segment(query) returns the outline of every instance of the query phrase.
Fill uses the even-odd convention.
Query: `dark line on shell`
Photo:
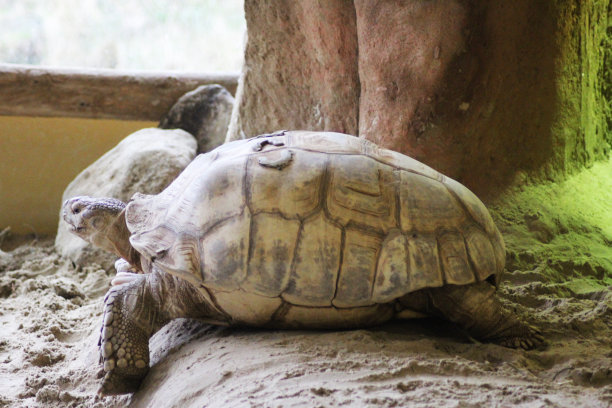
[[[466,236],[462,233],[460,233],[463,239],[466,255],[469,267],[470,267],[473,275],[474,275],[476,283],[482,281],[478,275],[477,270],[474,263],[473,263],[469,248],[467,242]]]
[[[284,322],[285,317],[289,311],[291,309],[292,305],[281,298],[281,304],[272,315],[270,319],[272,322],[276,321],[280,322]]]
[[[395,181],[394,186],[395,209],[396,227],[400,232],[402,231],[401,224],[401,192],[400,194],[401,188],[401,170],[394,170],[392,173],[394,176]]]
[[[399,229],[399,233],[403,236],[404,240],[404,253],[405,257],[404,261],[406,266],[407,283],[406,287],[411,288],[412,283],[413,279],[412,274],[414,273],[412,270],[412,266],[410,262],[410,249],[409,242],[413,235],[416,239],[416,234],[410,234],[410,236],[402,233],[401,229]],[[405,294],[410,293],[414,290],[409,291],[405,290],[402,296],[407,295]]]
[[[438,261],[439,267],[441,271],[442,276],[443,286],[448,284],[446,276],[446,269],[444,265],[444,262],[442,258],[442,254],[440,240],[441,234],[436,233],[435,235],[437,254]]]
[[[387,305],[392,306],[394,301],[390,302],[380,303],[374,302],[366,305],[356,306],[342,307],[336,306],[332,304],[323,306],[314,306],[310,305],[294,304],[282,298],[283,302],[287,304],[291,307],[311,309],[334,309],[339,311],[346,310],[364,309],[379,306],[383,306]]]
[[[459,203],[459,205],[467,215],[467,219],[468,217],[472,222],[472,223],[477,225],[483,229],[485,233],[485,235],[490,236],[488,235],[490,234],[486,233],[486,229],[481,223],[477,221],[469,210],[467,206],[458,194],[451,189],[447,184],[443,183],[441,183],[455,200]]]
[[[376,283],[376,280],[378,276],[378,272],[379,262],[382,251],[382,247],[386,236],[381,239],[380,244],[377,249],[376,260],[374,267],[374,273],[373,278],[371,283],[370,300],[373,300],[373,296]]]
[[[327,205],[329,191],[331,180],[331,175],[330,171],[331,163],[331,159],[327,156],[325,162],[323,166],[323,171],[321,176],[320,197],[320,202],[319,206],[323,211],[326,216],[326,218],[331,219]]]
[[[341,228],[341,242],[339,254],[339,264],[336,276],[335,288],[333,296],[331,300],[331,306],[335,307],[333,303],[337,296],[341,272],[343,264],[344,259],[344,255],[346,244],[346,233],[345,228]]]
[[[212,304],[211,306],[218,312],[226,318],[228,322],[232,322],[234,320],[218,303],[215,296],[214,295],[207,287],[202,284],[200,286],[208,295]]]
[[[303,218],[298,215],[292,216],[284,214],[280,209],[276,208],[274,208],[270,210],[260,210],[253,212],[251,212],[252,217],[259,215],[272,215],[277,216],[282,219],[284,220],[291,221],[297,221],[295,220],[301,221],[302,219]]]
[[[250,162],[255,159],[250,155],[245,159],[245,164],[243,180],[243,190],[245,205],[249,210],[251,214],[253,214],[252,201],[252,192],[250,187],[249,172],[249,166]]]
[[[285,287],[280,290],[280,296],[283,301],[286,301],[281,297],[285,292],[289,286],[292,280],[296,273],[297,265],[297,259],[300,245],[302,238],[304,226],[303,220],[300,220],[300,223],[297,234],[295,247],[292,256],[290,267],[288,272],[289,276],[286,282]]]
[[[246,268],[244,281],[239,283],[239,287],[243,282],[248,280],[250,276],[251,266],[252,255],[254,250],[254,244],[255,240],[252,238],[255,233],[254,219],[255,217],[252,213],[249,219],[248,245],[247,252],[247,256],[245,268]]]
[[[371,226],[366,224],[359,223],[354,220],[350,220],[345,226],[345,228],[357,230],[369,235],[372,235],[380,237],[385,237],[389,232],[385,233],[384,229],[376,227]]]

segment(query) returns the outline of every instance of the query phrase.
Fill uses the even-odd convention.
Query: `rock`
[[[222,144],[225,140],[234,104],[234,98],[222,85],[203,85],[194,90],[187,93],[180,98],[160,122],[159,128],[166,129],[183,129],[196,137],[198,145],[198,153],[203,153],[209,151]]]
[[[138,131],[130,135],[84,170],[71,182],[64,192],[62,201],[74,196],[85,195],[100,197],[114,197],[127,202],[134,193],[156,194],[165,188],[195,157],[197,147],[195,137],[181,129],[169,130],[150,128]],[[95,262],[108,270],[112,268],[116,257],[104,251],[93,248],[90,244],[69,232],[65,223],[60,216],[55,245],[59,253],[81,266]]]

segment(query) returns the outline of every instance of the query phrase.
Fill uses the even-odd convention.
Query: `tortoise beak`
[[[63,219],[70,227],[71,232],[77,233],[83,230],[83,228],[79,226],[78,218],[77,217],[83,210],[83,204],[81,201],[81,197],[74,197],[65,201],[62,206],[62,210],[61,214]]]

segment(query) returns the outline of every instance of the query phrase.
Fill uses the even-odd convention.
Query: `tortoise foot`
[[[143,379],[143,377],[122,376],[115,372],[110,372],[106,373],[101,386],[98,391],[98,396],[108,396],[132,393],[137,391]]]
[[[547,344],[540,330],[532,326],[522,324],[519,326],[514,328],[511,333],[504,336],[490,339],[490,341],[505,347],[519,349],[529,350],[541,348],[544,348]]]
[[[105,374],[102,385],[99,391],[99,395],[113,395],[129,393],[137,390],[142,380],[146,375],[149,369],[149,350],[148,343],[150,334],[132,319],[133,310],[127,306],[132,305],[138,300],[137,294],[141,279],[134,279],[129,283],[115,286],[110,289],[105,299],[104,320],[99,343],[102,363]]]

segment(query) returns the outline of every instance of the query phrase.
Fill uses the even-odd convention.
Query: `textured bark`
[[[558,179],[577,169],[609,156],[612,139],[610,127],[610,17],[611,0],[595,1],[559,0],[548,2],[518,0],[512,3],[460,0],[405,1],[381,0],[274,2],[245,1],[249,39],[230,138],[250,136],[282,128],[343,131],[369,139],[383,146],[409,155],[462,182],[481,195],[499,191],[503,186],[526,177]]]

